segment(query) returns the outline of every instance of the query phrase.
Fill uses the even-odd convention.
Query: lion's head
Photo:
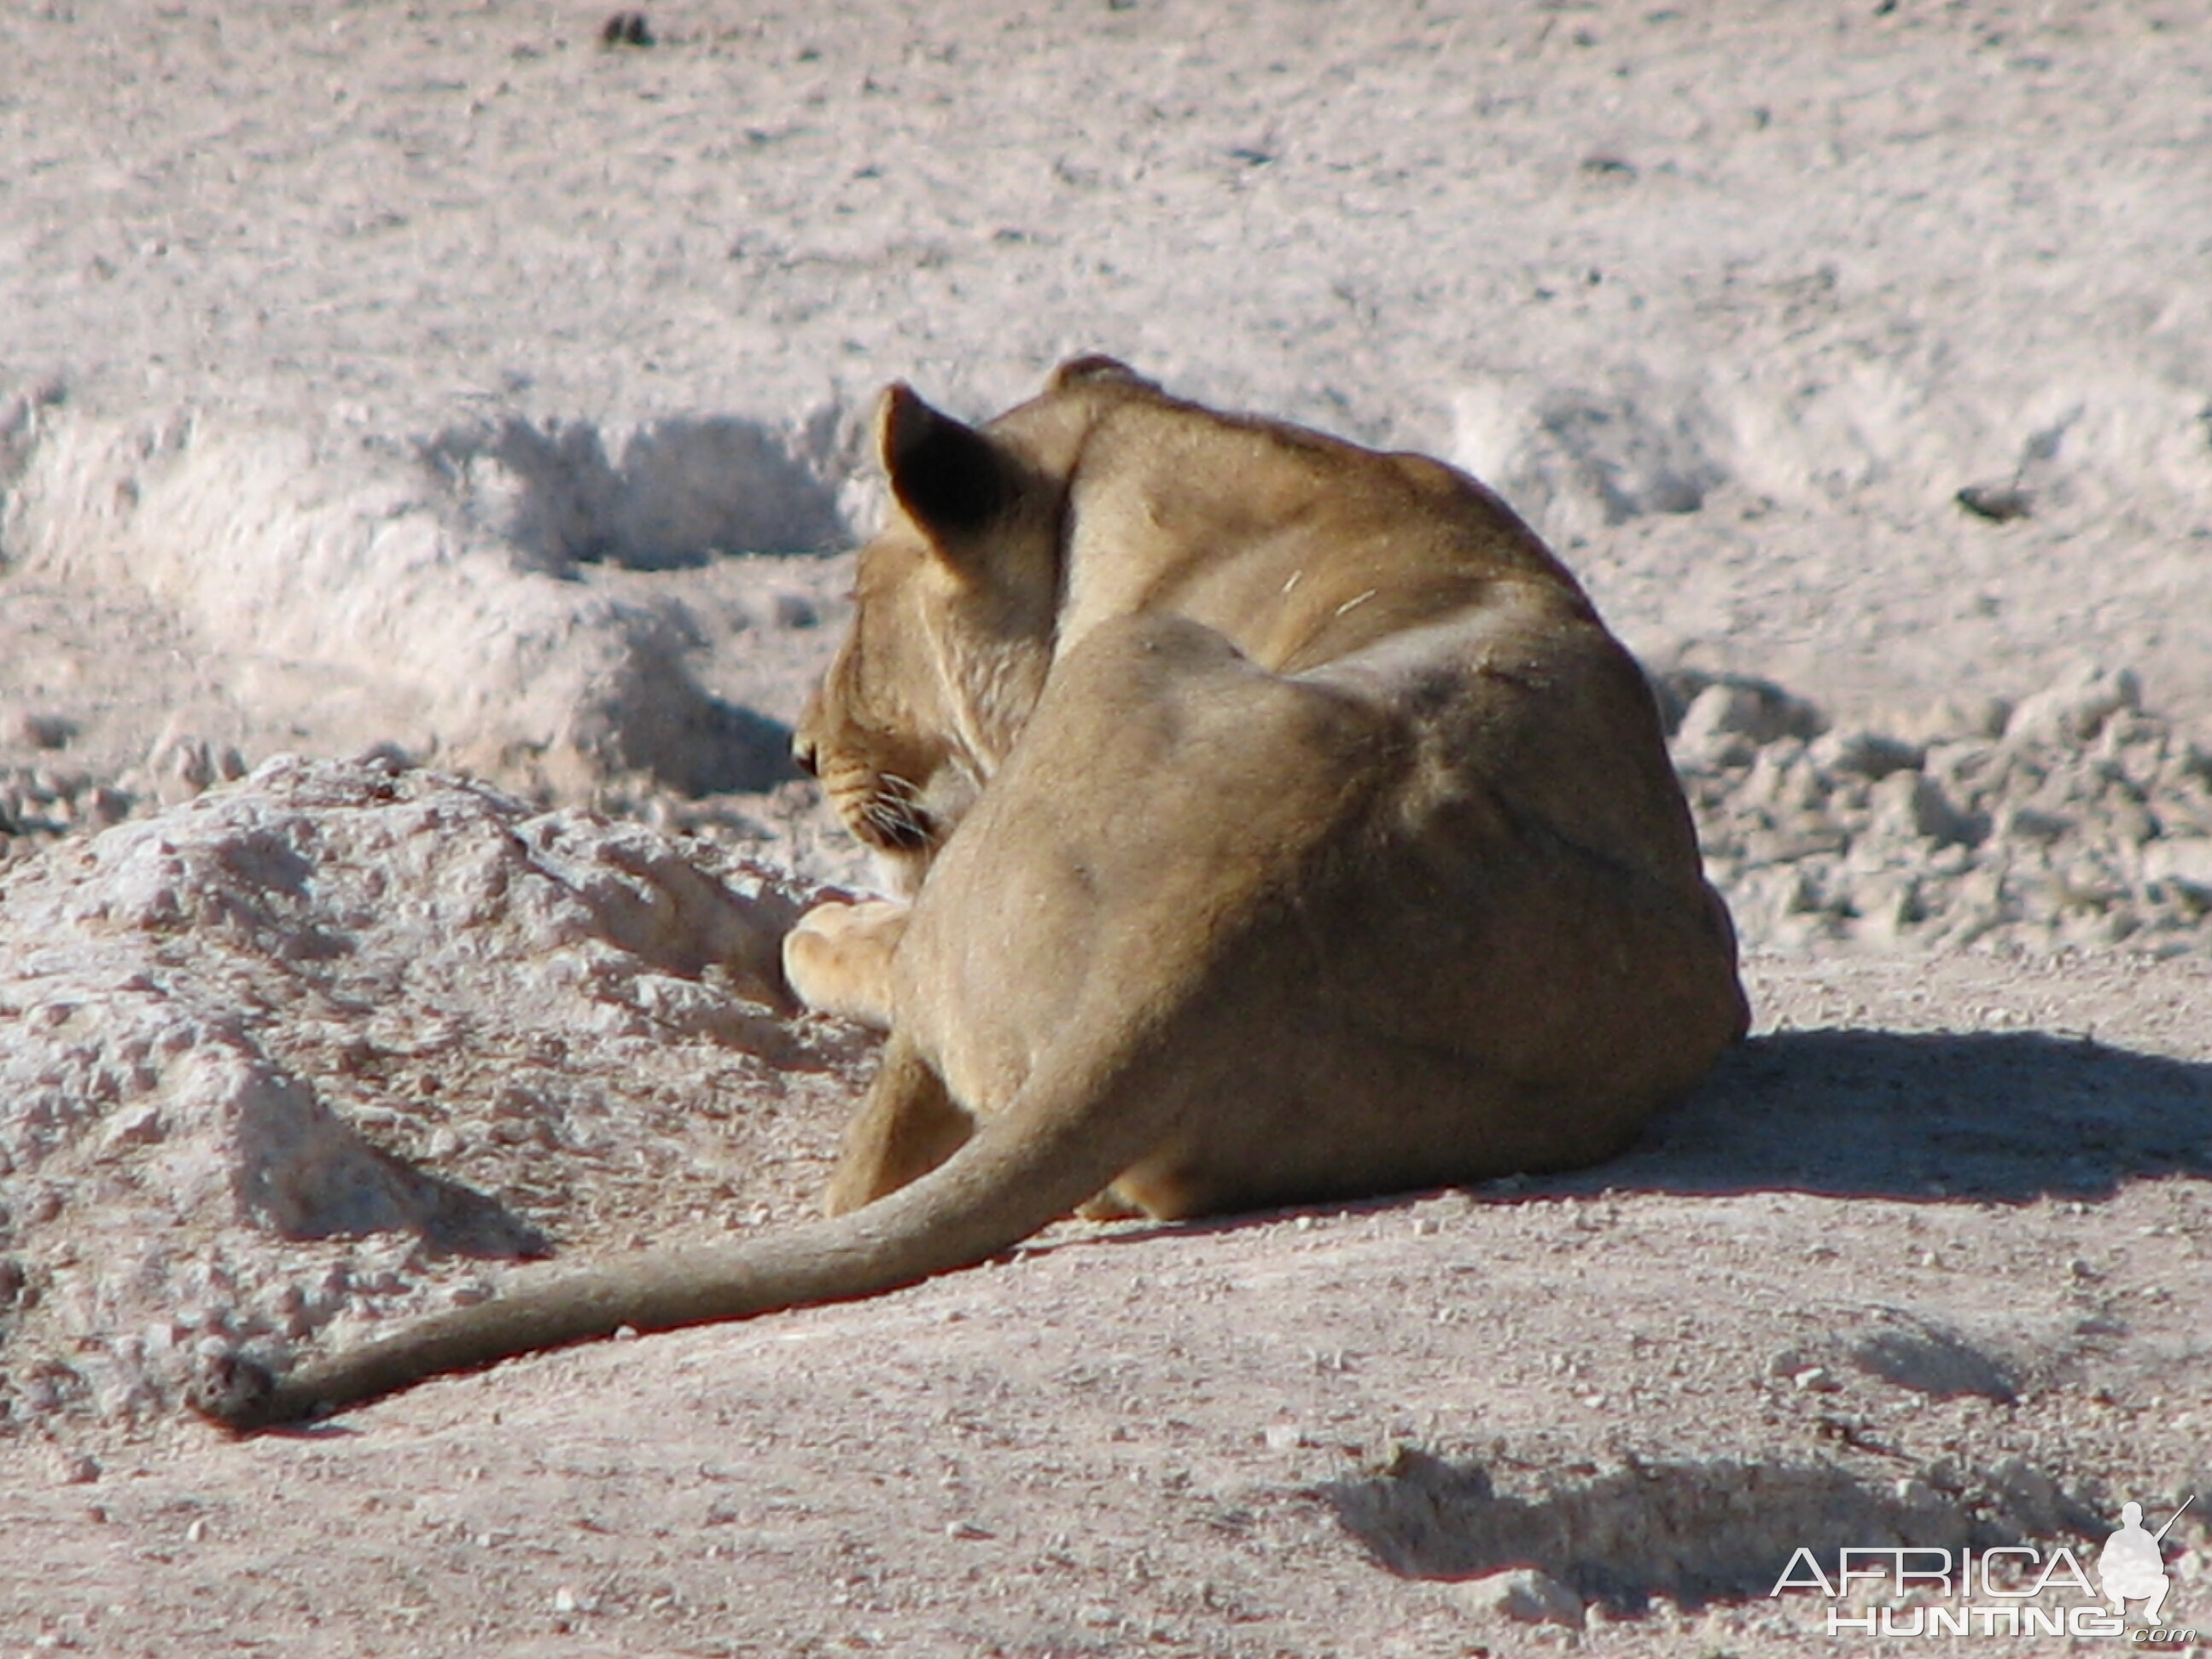
[[[978,429],[937,411],[902,384],[887,389],[877,409],[876,443],[893,495],[890,523],[859,553],[851,631],[801,718],[793,744],[799,764],[818,776],[843,823],[878,855],[894,886],[909,891],[1008,751],[1035,705],[1052,659],[1061,593],[1062,532],[1069,485],[1086,433],[1105,400],[1148,386],[1111,359],[1084,358],[1062,366],[1043,395]]]

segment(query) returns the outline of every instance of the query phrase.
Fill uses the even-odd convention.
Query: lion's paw
[[[787,983],[809,1008],[848,1018],[881,1030],[890,1025],[890,966],[908,920],[908,905],[896,901],[878,899],[853,902],[831,901],[817,905],[804,915],[783,940],[783,963]]]

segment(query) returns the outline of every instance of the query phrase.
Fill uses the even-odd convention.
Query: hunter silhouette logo
[[[2000,1545],[1978,1550],[1920,1546],[1847,1547],[1837,1551],[1832,1571],[1808,1548],[1799,1547],[1771,1591],[1816,1590],[1832,1604],[1825,1609],[1826,1632],[1898,1638],[1982,1635],[2126,1638],[2136,1643],[2193,1643],[2195,1631],[2162,1627],[2159,1622],[2171,1586],[2162,1547],[2166,1535],[2195,1500],[2192,1493],[2154,1534],[2144,1525],[2142,1505],[2131,1501],[2121,1506],[2120,1523],[2094,1555],[2094,1580],[2074,1549],[2067,1546]],[[2130,1630],[2128,1607],[2140,1602],[2142,1626]]]
[[[2193,1500],[2193,1493],[2154,1536],[2142,1526],[2142,1505],[2130,1501],[2123,1505],[2120,1528],[2111,1534],[2097,1559],[2099,1581],[2112,1613],[2124,1617],[2127,1601],[2140,1599],[2145,1602],[2142,1615],[2147,1623],[2155,1625],[2170,1587],[2161,1547],[2164,1538]]]

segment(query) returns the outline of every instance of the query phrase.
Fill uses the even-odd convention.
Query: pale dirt
[[[974,415],[1018,397],[1063,352],[1109,349],[1190,392],[1451,455],[1504,483],[1561,545],[1626,638],[1654,659],[1765,673],[1846,714],[2030,693],[2076,661],[2135,668],[2151,706],[2191,722],[2212,712],[2212,23],[2194,6],[1377,8],[1254,5],[656,9],[657,46],[605,53],[589,9],[78,2],[0,14],[0,483],[104,422],[219,456],[281,431],[317,459],[397,453],[506,418],[605,432],[732,414],[789,439],[793,477],[864,518],[853,434],[872,387],[901,374]],[[1753,954],[1759,1035],[1636,1154],[1584,1176],[1195,1229],[1064,1229],[1016,1258],[875,1302],[526,1361],[358,1412],[310,1433],[230,1443],[175,1418],[27,1424],[0,1441],[0,1653],[1431,1656],[1574,1647],[1638,1655],[1865,1650],[1823,1634],[1818,1597],[1765,1594],[1792,1546],[2097,1539],[2131,1498],[2159,1518],[2198,1495],[2168,1541],[2171,1623],[2212,1628],[2212,970],[2203,956],[1822,955]],[[0,762],[156,788],[162,739],[343,754],[383,738],[449,756],[469,738],[422,711],[448,690],[377,672],[410,624],[363,613],[377,651],[258,648],[222,584],[128,569],[136,541],[49,546],[22,514],[0,520],[0,704],[70,723],[63,750],[0,728]],[[698,629],[691,672],[725,701],[787,721],[835,630],[836,564],[730,561],[693,570],[572,569],[581,592],[677,593]],[[795,1214],[817,1178],[841,1102],[800,1089],[716,1176],[739,1219]],[[584,1167],[521,1195],[565,1243],[625,1242],[605,1199],[633,1192],[655,1225],[717,1224]],[[1591,1598],[1583,1632],[1497,1622],[1455,1582],[1527,1561]],[[2002,526],[1958,511],[1954,489],[2019,478],[2036,510]],[[779,845],[827,870],[838,855],[785,817]],[[1972,1652],[2048,1653],[2064,1642],[1975,1637]]]
[[[1604,1595],[1582,1644],[1618,1654],[1756,1653],[1821,1646],[1820,1602],[1765,1596],[1779,1563],[1708,1535],[1758,1468],[1750,1529],[1784,1546],[1891,1541],[1911,1478],[1941,1494],[1923,1540],[1981,1511],[2066,1537],[2136,1496],[2154,1515],[2212,1480],[2203,1311],[2212,1274],[2212,1053],[2197,1018],[2212,988],[2201,963],[1753,963],[1766,1036],[1632,1157],[1584,1177],[1184,1230],[1066,1228],[1015,1258],[875,1302],[574,1352],[430,1386],[307,1433],[230,1443],[175,1421],[88,1443],[98,1472],[20,1445],[0,1521],[23,1549],[0,1578],[0,1615],[24,1643],[49,1632],[97,1653],[360,1653],[1464,1655],[1540,1639],[1474,1617],[1449,1581],[1524,1559]],[[1510,1497],[1554,1504],[1615,1540],[1592,1557],[1530,1522],[1504,1550],[1447,1500],[1480,1470]],[[2185,1520],[2176,1604],[2212,1596],[2212,1563]],[[770,1165],[737,1204],[789,1200]],[[1976,1651],[2035,1653],[2050,1643],[1975,1638]]]

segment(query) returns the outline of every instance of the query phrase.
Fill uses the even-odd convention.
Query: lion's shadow
[[[2107,1195],[2127,1180],[2168,1174],[2212,1177],[2212,1066],[2045,1033],[1903,1033],[1878,1030],[1828,1029],[1765,1034],[1734,1048],[1688,1098],[1657,1115],[1625,1155],[1585,1170],[1528,1181],[1526,1190],[1555,1193],[1606,1188],[1704,1194],[1783,1189],[1848,1197],[2022,1201],[2051,1195],[2081,1199]]]
[[[2027,1202],[2046,1197],[2088,1200],[2109,1196],[2128,1180],[2175,1175],[2212,1179],[2212,1065],[2114,1048],[2084,1038],[2038,1033],[1905,1033],[1869,1029],[1823,1029],[1764,1034],[1731,1048],[1688,1097],[1656,1114],[1632,1146],[1608,1160],[1559,1174],[1512,1176],[1467,1188],[1486,1202],[1609,1191],[1714,1195],[1765,1191],[1923,1201]],[[1237,1215],[1209,1220],[1124,1225],[1109,1238],[1133,1243],[1159,1233],[1236,1229],[1251,1218]],[[1421,1196],[1400,1193],[1358,1201],[1290,1206],[1281,1212],[1389,1210]]]
[[[1960,1491],[1864,1475],[1828,1464],[1716,1460],[1634,1463],[1607,1474],[1539,1480],[1536,1493],[1525,1498],[1497,1491],[1484,1463],[1449,1462],[1413,1449],[1401,1449],[1389,1469],[1367,1478],[1322,1481],[1312,1492],[1383,1569],[1400,1577],[1448,1581],[1478,1577],[1513,1566],[1534,1566],[1618,1614],[1642,1613],[1655,1595],[1689,1606],[1768,1596],[1800,1547],[1832,1564],[1843,1548],[1981,1549],[2034,1538],[2087,1538],[2100,1530],[2099,1517],[2017,1459],[1996,1470],[1948,1476]]]
[[[2140,1177],[2212,1176],[2212,1066],[2036,1032],[1956,1034],[1837,1029],[1773,1033],[1740,1045],[1688,1098],[1657,1115],[1626,1154],[1583,1171],[1485,1184],[1475,1191],[1486,1201],[1605,1190],[1694,1195],[1776,1191],[1929,1202],[2026,1202],[2045,1197],[2098,1199]],[[2100,1522],[2051,1480],[2015,1459],[1992,1470],[1952,1471],[1953,1492],[1827,1464],[1688,1460],[1542,1482],[1525,1498],[1493,1490],[1489,1468],[1408,1451],[1384,1474],[1322,1483],[1314,1492],[1384,1569],[1403,1577],[1451,1580],[1531,1564],[1618,1613],[1634,1613],[1657,1594],[1688,1605],[1766,1595],[1795,1547],[1829,1559],[1843,1546],[1985,1547],[2030,1538],[2088,1537]],[[1923,1392],[2011,1397],[2002,1365],[1945,1333],[1905,1333],[1891,1343],[1917,1370]]]

